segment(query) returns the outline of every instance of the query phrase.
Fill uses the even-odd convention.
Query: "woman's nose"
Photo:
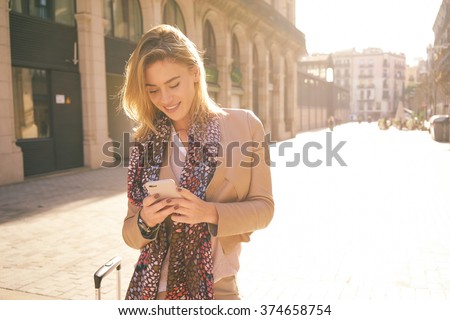
[[[169,102],[170,103],[172,98],[170,92],[168,90],[162,89],[161,91],[160,102],[164,105],[166,106]]]

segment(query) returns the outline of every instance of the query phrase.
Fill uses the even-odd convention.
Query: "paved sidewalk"
[[[295,300],[321,303],[326,299],[450,299],[450,175],[450,145],[433,142],[426,132],[400,132],[394,129],[382,132],[374,125],[352,123],[337,127],[333,133],[333,147],[340,141],[347,141],[340,154],[349,166],[339,166],[311,168],[302,164],[294,168],[284,166],[294,151],[302,152],[301,146],[310,141],[321,142],[324,148],[310,153],[310,160],[324,159],[325,146],[325,131],[302,133],[292,140],[294,148],[285,150],[283,156],[274,148],[272,159],[278,163],[272,170],[276,208],[274,220],[266,230],[254,232],[251,243],[244,244],[238,281],[243,299],[257,301]],[[126,212],[126,168],[89,170],[83,168],[38,178],[31,178],[22,183],[0,187],[0,299],[94,299],[93,273],[105,262],[116,255],[122,256],[122,298],[139,252],[126,246],[121,237],[122,222]],[[115,275],[104,280],[102,295],[104,299],[115,299]]]
[[[62,173],[39,178],[31,178],[22,183],[0,187],[0,249],[2,253],[0,285],[0,299],[46,298],[69,299],[92,299],[94,295],[93,273],[105,262],[117,254],[123,257],[123,278],[129,274],[138,252],[127,247],[121,239],[121,226],[126,210],[126,169],[122,168],[93,170],[77,169]],[[104,297],[114,297],[114,283],[114,276],[104,282]]]

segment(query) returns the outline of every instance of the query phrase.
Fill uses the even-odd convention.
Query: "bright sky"
[[[412,65],[416,64],[416,58],[426,59],[426,47],[434,42],[434,35],[432,28],[441,4],[443,0],[296,0],[296,6],[297,28],[305,34],[307,50],[309,54],[316,53],[329,53],[354,48],[360,52],[365,48],[374,47],[387,52],[400,53],[405,53],[407,64]]]

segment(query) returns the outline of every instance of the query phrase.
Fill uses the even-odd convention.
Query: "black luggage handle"
[[[95,291],[95,295],[97,300],[101,300],[101,283],[104,277],[108,275],[112,270],[116,269],[117,271],[117,299],[120,300],[120,274],[122,258],[120,256],[116,256],[107,262],[96,271],[94,275]]]

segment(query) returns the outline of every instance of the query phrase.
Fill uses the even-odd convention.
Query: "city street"
[[[450,145],[432,141],[427,132],[411,131],[399,131],[394,128],[384,131],[379,130],[376,123],[351,123],[335,128],[332,136],[333,148],[341,141],[347,141],[338,153],[348,166],[341,166],[334,159],[330,167],[325,167],[325,131],[299,134],[293,142],[294,148],[290,153],[301,152],[303,146],[311,141],[319,142],[324,148],[309,155],[310,161],[323,160],[322,165],[315,168],[308,167],[303,164],[293,168],[286,168],[283,164],[292,160],[294,156],[280,156],[275,152],[272,157],[277,164],[273,169],[274,193],[276,201],[276,213],[272,225],[266,230],[255,233],[251,242],[243,253],[241,279],[244,294],[255,299],[266,297],[284,299],[295,297],[317,301],[321,299],[416,298],[450,299]]]
[[[267,229],[254,232],[251,243],[243,244],[239,281],[242,298],[248,300],[282,301],[292,299],[315,301],[322,299],[450,299],[450,144],[434,142],[428,133],[417,131],[379,130],[376,123],[350,123],[338,127],[330,134],[328,130],[301,133],[294,139],[271,147],[273,184],[276,209],[274,219]],[[93,272],[115,254],[122,256],[122,298],[126,289],[138,252],[127,247],[121,237],[121,226],[126,210],[126,168],[93,170],[81,169],[69,173],[29,179],[23,183],[0,187],[0,299],[94,299]],[[103,280],[103,299],[115,299],[115,276]]]

